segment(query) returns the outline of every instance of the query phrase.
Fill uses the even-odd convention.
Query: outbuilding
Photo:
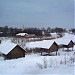
[[[67,50],[70,48],[72,48],[73,51],[74,43],[72,40],[66,45],[63,45],[64,48],[67,48]]]
[[[71,41],[67,41],[66,43],[59,44],[59,48],[64,48],[62,49],[67,48],[68,51],[70,47],[71,48],[72,48],[73,51],[74,43],[71,39]]]
[[[34,52],[41,53],[41,56],[43,52],[45,52],[49,54],[52,52],[56,52],[56,56],[57,54],[58,49],[58,45],[55,41],[49,40],[50,41],[45,40],[41,41],[33,42],[27,44],[26,47],[31,48],[35,48],[34,51]]]
[[[25,50],[18,45],[10,42],[5,42],[7,43],[0,44],[0,54],[6,59],[13,59],[23,57],[25,57]]]

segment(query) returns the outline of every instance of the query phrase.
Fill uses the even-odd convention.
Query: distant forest
[[[13,36],[14,36],[18,33],[22,33],[35,34],[37,36],[43,36],[42,32],[46,33],[45,34],[45,36],[47,36],[51,33],[55,33],[53,32],[60,33],[67,32],[67,31],[66,29],[55,27],[57,28],[49,28],[51,27],[46,28],[42,27],[44,28],[16,28],[5,26],[4,27],[0,27],[0,37]],[[69,31],[73,33],[75,33],[75,29],[72,29],[68,30]]]

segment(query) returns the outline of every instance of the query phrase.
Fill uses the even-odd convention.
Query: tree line
[[[60,33],[66,32],[66,29],[62,28],[57,28],[59,27],[53,28],[49,28],[51,27],[46,28],[42,27],[44,28],[22,28],[24,29],[20,28],[16,28],[5,26],[4,27],[0,27],[0,37],[10,36],[14,36],[18,33],[22,33],[35,34],[37,36],[44,36],[42,35],[49,36],[51,32],[52,33],[55,33],[53,32]],[[75,29],[74,29],[69,30],[75,33]]]

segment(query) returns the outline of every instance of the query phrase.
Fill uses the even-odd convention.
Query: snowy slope
[[[59,62],[61,59],[64,60],[64,55],[63,57],[61,56],[46,56],[47,60],[47,62],[48,60],[50,64],[49,65],[51,64],[53,66],[51,67],[49,66],[48,68],[44,68],[42,69],[38,68],[37,62],[38,63],[43,64],[43,60],[41,60],[45,58],[42,56],[31,54],[33,55],[28,55],[24,58],[16,59],[12,60],[0,61],[0,75],[8,74],[6,75],[10,74],[9,75],[13,74],[17,75],[18,74],[22,75],[25,74],[23,75],[28,74],[33,75],[37,74],[36,75],[43,74],[47,74],[51,75],[49,74],[53,75],[51,74],[63,75],[61,74],[65,75],[63,74],[68,75],[73,75],[74,73],[74,65],[72,62],[70,65],[70,63],[66,65],[62,64],[61,66],[59,63]],[[50,61],[51,59],[51,62]]]
[[[0,75],[75,75],[75,63],[71,60],[74,59],[75,59],[75,52],[74,54],[75,50],[75,46],[74,48],[74,51],[67,52],[62,50],[61,48],[59,51],[60,55],[54,56],[40,56],[40,54],[34,54],[26,55],[26,57],[16,59],[8,60],[0,60]],[[60,43],[64,42],[63,41],[63,38],[65,39],[64,43],[70,40],[73,40],[74,42],[74,35],[70,34],[67,34],[63,37],[59,39],[55,39],[51,41],[56,41]],[[45,63],[44,65],[44,59],[46,59],[47,63],[47,68],[44,68]],[[43,68],[41,69],[39,65],[43,65],[41,67]],[[48,42],[52,40],[47,40]],[[42,41],[41,45],[43,43]],[[66,64],[65,62],[66,59]],[[61,65],[60,63],[61,61]]]

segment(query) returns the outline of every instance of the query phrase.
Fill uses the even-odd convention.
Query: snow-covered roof
[[[57,37],[58,36],[57,33],[50,33],[52,37]]]
[[[52,35],[57,35],[57,33],[49,33]]]
[[[44,41],[31,42],[26,44],[26,47],[29,48],[34,48],[38,47],[39,48],[45,48],[49,49],[50,48],[54,41],[48,40],[50,41],[46,40],[42,40]]]
[[[16,36],[24,36],[29,34],[26,33],[20,33],[16,34]]]
[[[68,45],[71,40],[74,42],[74,35],[66,33],[64,37],[57,39],[55,39],[56,42],[59,46],[61,44]]]
[[[16,45],[17,47],[17,44],[12,43],[9,41],[8,41],[5,43],[0,44],[0,52],[4,54],[8,54]]]

